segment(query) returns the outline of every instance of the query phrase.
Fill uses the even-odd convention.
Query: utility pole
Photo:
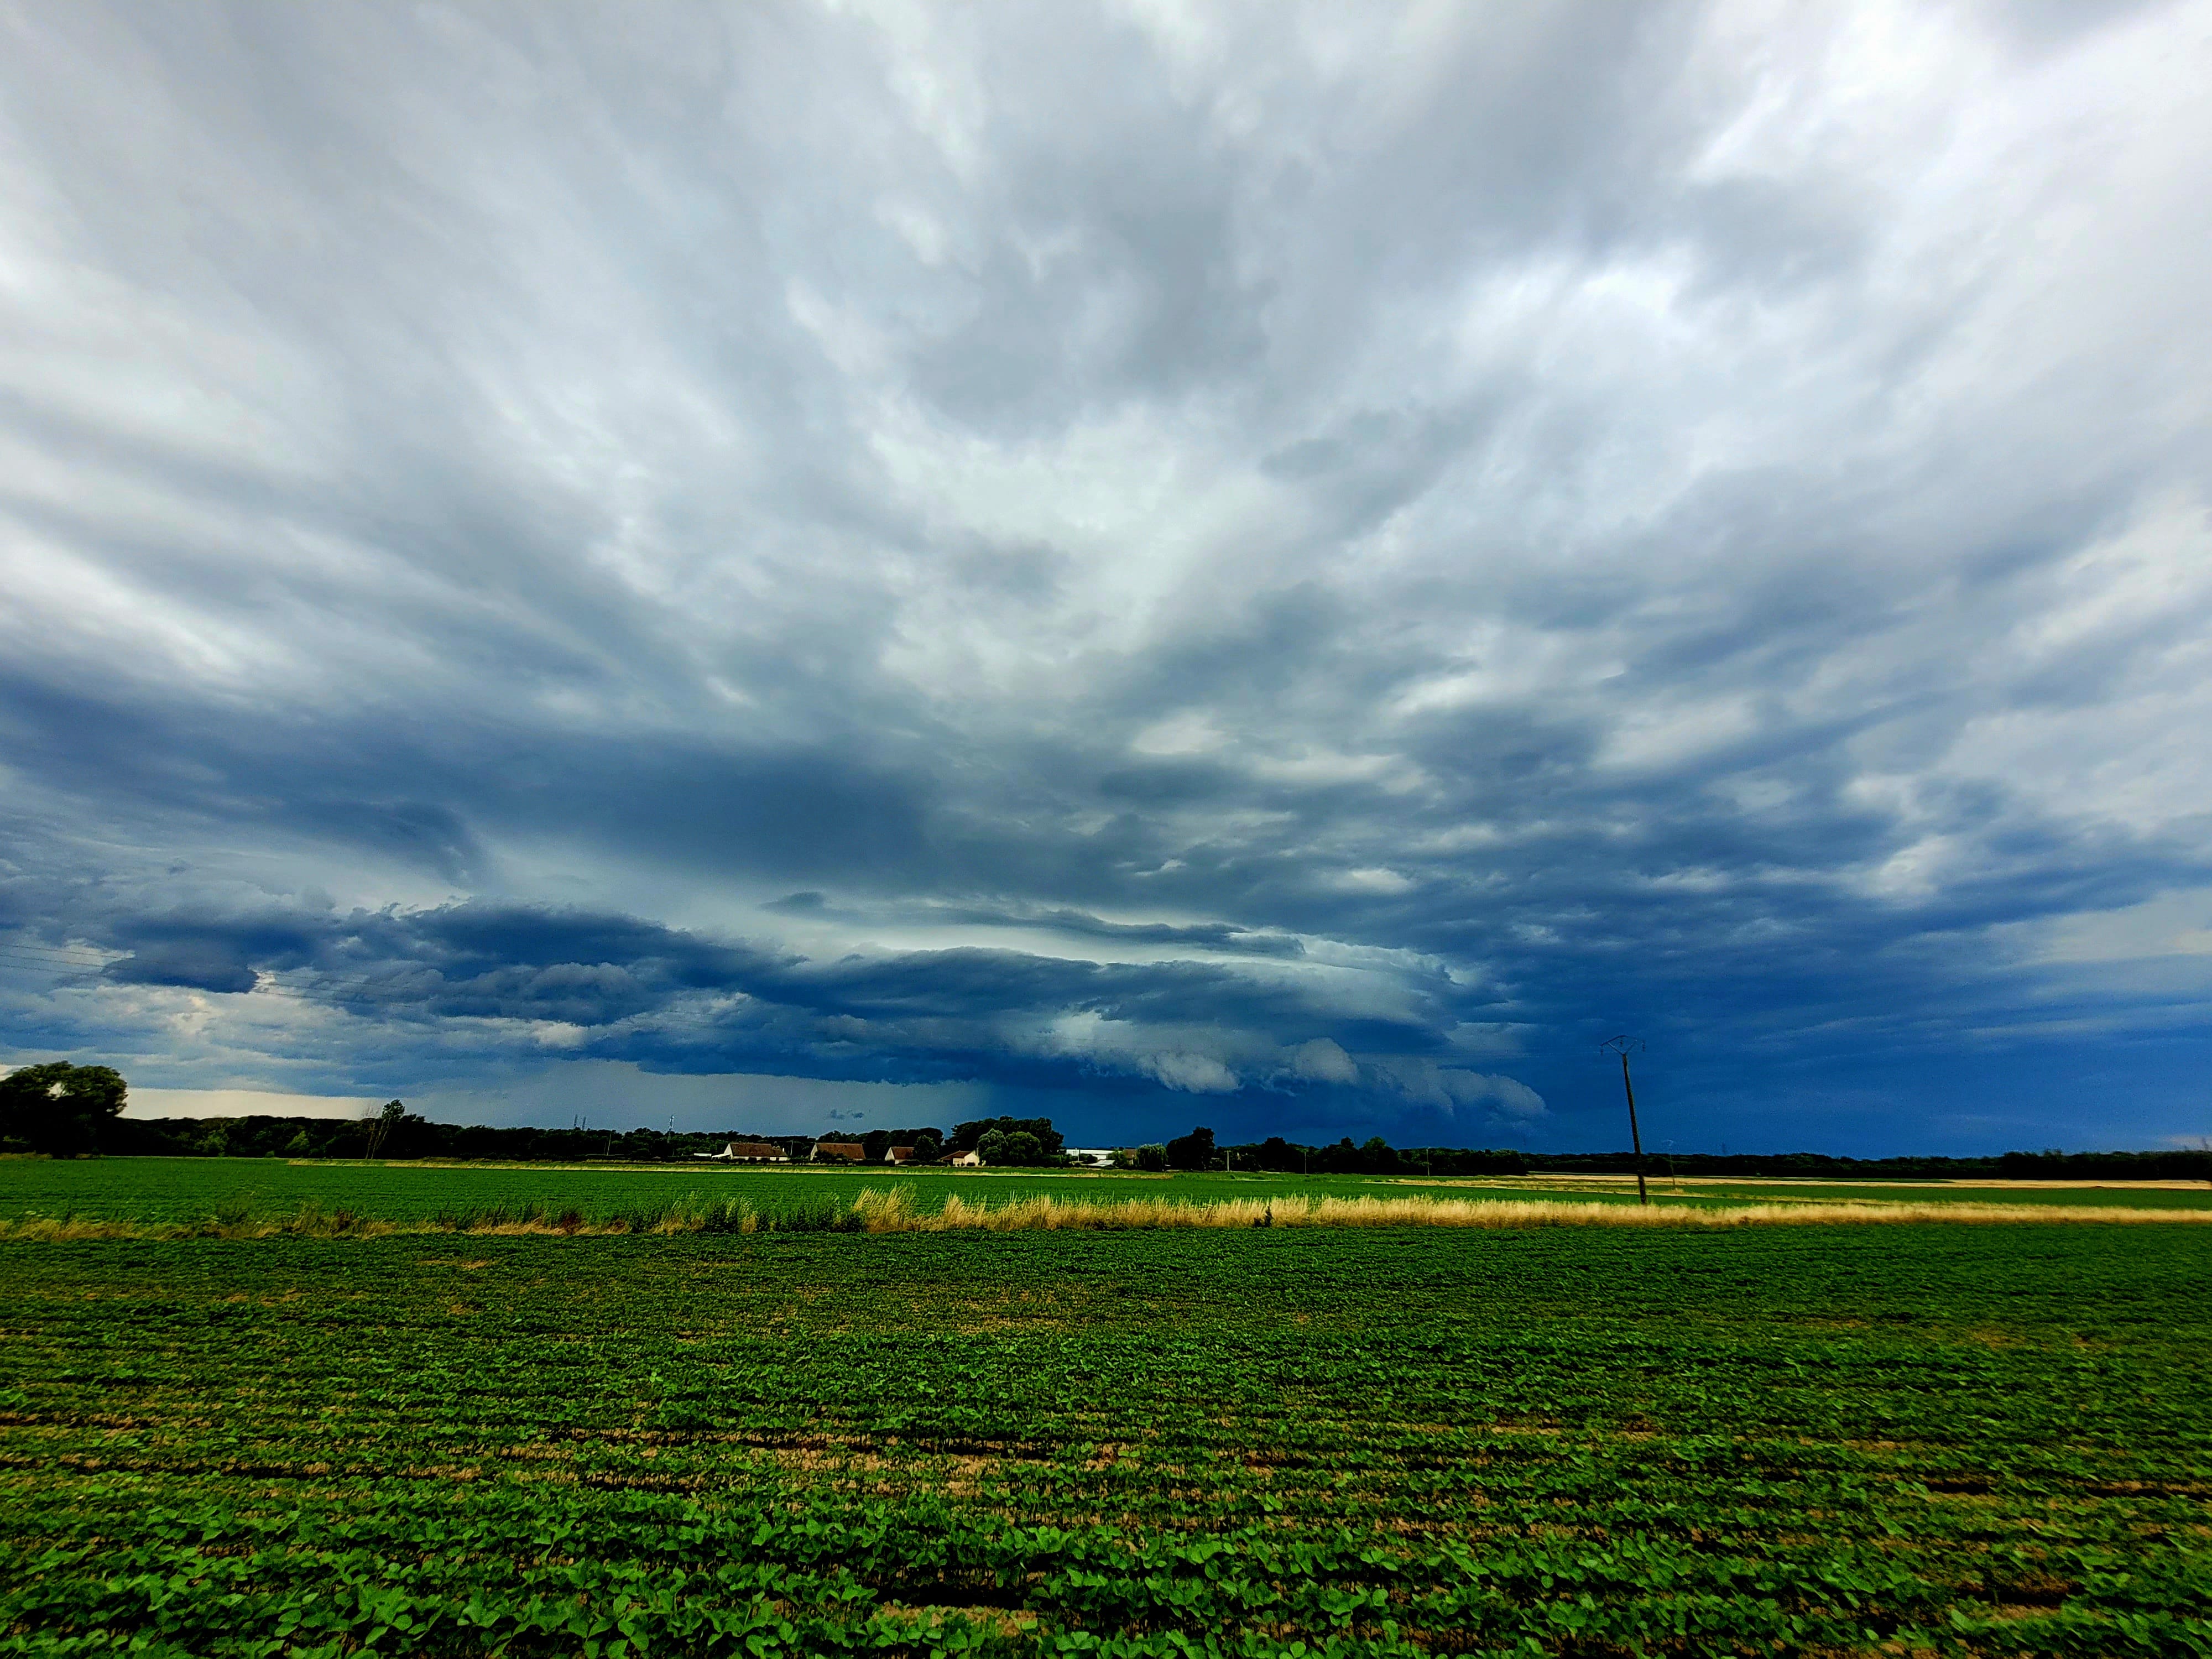
[[[1628,1057],[1631,1052],[1642,1050],[1645,1046],[1642,1040],[1622,1035],[1607,1040],[1600,1045],[1601,1051],[1615,1053],[1620,1058],[1628,1110],[1640,1205],[1648,1206],[1649,1200]]]

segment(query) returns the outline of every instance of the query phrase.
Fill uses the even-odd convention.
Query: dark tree
[[[1135,1151],[1135,1164],[1139,1170],[1150,1172],[1164,1172],[1170,1166],[1166,1146],[1156,1143],[1141,1146]]]
[[[1024,1132],[1034,1136],[1045,1153],[1058,1155],[1065,1142],[1048,1118],[1023,1119],[1003,1116],[956,1124],[951,1145],[955,1152],[979,1150],[985,1135],[995,1132],[1008,1135]]]
[[[1048,1154],[1038,1137],[1029,1130],[1018,1129],[1009,1132],[994,1129],[982,1135],[975,1149],[986,1164],[1004,1167],[1032,1167],[1054,1161],[1057,1154]]]
[[[419,1157],[427,1123],[407,1110],[407,1103],[388,1098],[384,1109],[369,1121],[369,1157]]]
[[[1210,1127],[1198,1127],[1188,1135],[1175,1138],[1165,1144],[1168,1164],[1176,1170],[1194,1170],[1207,1168],[1217,1155],[1213,1132]]]
[[[878,1129],[861,1138],[866,1160],[872,1164],[882,1163],[888,1150],[895,1146],[908,1146],[915,1149],[915,1161],[921,1162],[933,1158],[940,1148],[943,1139],[942,1132],[934,1127]]]
[[[1361,1154],[1347,1135],[1333,1146],[1317,1149],[1313,1160],[1313,1167],[1326,1173],[1357,1173],[1361,1171]]]
[[[127,1085],[124,1079],[111,1067],[52,1062],[18,1069],[0,1080],[0,1140],[15,1141],[33,1151],[65,1156],[98,1152],[111,1124],[126,1104]]]

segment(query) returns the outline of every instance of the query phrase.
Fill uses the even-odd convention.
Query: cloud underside
[[[2203,1017],[2212,589],[2205,288],[2212,116],[2197,83],[2203,5],[1856,9],[1845,17],[1695,4],[1457,12],[1138,6],[996,14],[787,6],[420,13],[337,4],[273,12],[49,7],[0,21],[0,1000],[20,1052],[139,1054],[171,1085],[369,1092],[564,1060],[879,1083],[959,1080],[1097,1101],[1097,1136],[1208,1109],[1356,1113],[1504,1134],[1557,1110],[1598,1037],[1632,1026],[1734,1100],[1849,1054],[1921,1060],[2064,1040],[2126,1090],[2132,1054]]]
[[[1449,1115],[1468,1108],[1514,1122],[1542,1115],[1541,1098],[1514,1079],[1479,1072],[1436,1029],[1450,1022],[1391,979],[1401,1008],[1348,1017],[1344,1004],[1365,994],[1339,971],[1303,963],[1266,982],[1214,962],[1103,963],[1007,949],[963,948],[823,960],[712,941],[629,917],[471,904],[369,915],[265,914],[251,922],[167,920],[134,937],[134,949],[76,977],[85,982],[261,994],[272,1012],[360,1041],[415,1042],[447,1055],[513,1048],[637,1065],[664,1073],[777,1074],[869,1082],[973,1080],[1104,1092],[1366,1090]],[[1358,1055],[1328,1036],[1285,1044],[1276,1032],[1331,1030],[1373,1051]],[[1431,996],[1449,993],[1449,980],[1434,974]]]

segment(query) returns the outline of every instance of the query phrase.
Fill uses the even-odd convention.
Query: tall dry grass
[[[1714,1207],[1665,1205],[1650,1206],[1553,1200],[1302,1196],[1186,1202],[1161,1196],[1113,1200],[1066,1200],[1043,1194],[988,1206],[951,1195],[939,1212],[914,1210],[908,1189],[864,1189],[852,1207],[866,1231],[995,1231],[1235,1228],[1411,1226],[1486,1228],[1577,1225],[1690,1228],[1914,1222],[2015,1223],[2020,1222],[2212,1222],[2212,1211],[2127,1209],[2098,1206],[1922,1202],[1821,1204],[1771,1203]]]

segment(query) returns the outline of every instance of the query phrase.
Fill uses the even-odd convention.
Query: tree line
[[[351,1120],[301,1117],[126,1119],[120,1115],[128,1098],[125,1080],[112,1067],[52,1062],[19,1068],[0,1079],[0,1152],[123,1156],[143,1155],[577,1162],[676,1162],[716,1152],[734,1139],[767,1141],[803,1161],[823,1136],[503,1127],[437,1123],[390,1101],[374,1118]],[[1434,1146],[1394,1147],[1380,1136],[1311,1146],[1274,1136],[1255,1142],[1219,1145],[1212,1128],[1200,1126],[1183,1136],[1127,1150],[1115,1160],[1127,1167],[1156,1171],[1244,1170],[1288,1174],[1474,1176],[1633,1173],[1637,1164],[1630,1152],[1561,1153]],[[2212,1181],[2212,1148],[2081,1152],[2017,1151],[1984,1157],[1911,1156],[1864,1159],[1815,1153],[1647,1154],[1646,1173],[1686,1176],[1794,1176],[1847,1182],[1955,1178]],[[914,1147],[913,1165],[929,1166],[972,1152],[994,1167],[1054,1167],[1066,1163],[1064,1138],[1049,1119],[1001,1116],[957,1123],[949,1133],[933,1126],[874,1130],[854,1136],[868,1164],[880,1164],[892,1146]]]
[[[1647,1175],[1690,1177],[1724,1176],[1813,1178],[1842,1182],[1929,1179],[2212,1180],[2212,1147],[2148,1151],[2065,1152],[2055,1149],[1973,1157],[1905,1156],[1868,1159],[1808,1152],[1768,1154],[1646,1153],[1643,1161]],[[1348,1136],[1330,1146],[1307,1146],[1273,1136],[1261,1142],[1217,1146],[1212,1130],[1200,1127],[1190,1134],[1135,1151],[1137,1167],[1167,1170],[1245,1170],[1285,1173],[1413,1175],[1633,1174],[1638,1162],[1632,1152],[1583,1153],[1392,1146],[1377,1135],[1356,1146]]]

